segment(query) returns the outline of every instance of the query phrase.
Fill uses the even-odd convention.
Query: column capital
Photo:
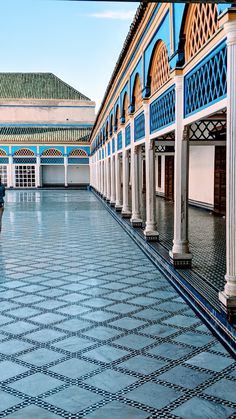
[[[183,88],[183,84],[184,78],[183,80],[183,75],[176,75],[175,74],[174,79],[176,90],[182,90]]]
[[[236,21],[229,21],[224,24],[224,31],[227,37],[227,45],[236,45]]]

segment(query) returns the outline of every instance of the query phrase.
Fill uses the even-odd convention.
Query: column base
[[[159,233],[156,231],[148,231],[144,230],[144,233],[145,239],[148,243],[149,241],[151,242],[155,242],[159,241]]]
[[[192,254],[190,253],[177,254],[172,252],[173,251],[169,251],[170,261],[174,267],[175,268],[179,269],[181,268],[186,269],[190,269],[192,266]]]
[[[111,207],[115,207],[115,201],[110,201],[110,205]]]
[[[131,218],[130,220],[132,227],[138,228],[142,227],[142,219],[136,218]]]
[[[219,299],[221,304],[221,308],[223,313],[227,319],[230,323],[234,322],[236,319],[236,296],[229,296],[224,292],[226,291],[220,291],[219,294]]]
[[[121,212],[122,210],[122,205],[120,204],[115,204],[115,209],[117,212]]]
[[[122,214],[122,218],[131,218],[131,211],[127,210],[123,210],[122,208],[121,216]]]

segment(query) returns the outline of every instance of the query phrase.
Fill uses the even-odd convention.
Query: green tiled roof
[[[90,99],[51,73],[0,73],[0,98],[9,99],[13,98],[18,99],[56,99],[79,100],[90,100]]]
[[[11,143],[36,143],[40,144],[49,143],[75,143],[88,142],[89,136],[90,136],[91,128],[59,128],[55,127],[51,128],[42,127],[0,127],[0,143],[10,144]]]

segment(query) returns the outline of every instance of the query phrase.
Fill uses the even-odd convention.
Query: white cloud
[[[123,20],[131,20],[134,16],[135,11],[134,10],[122,11],[115,11],[105,10],[105,11],[94,13],[89,14],[88,16],[100,19],[104,19]]]

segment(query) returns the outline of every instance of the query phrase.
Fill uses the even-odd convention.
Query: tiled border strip
[[[144,240],[134,229],[107,203],[103,199],[92,187],[89,188],[114,218],[136,243],[158,269],[164,274],[167,279],[188,304],[207,326],[212,332],[221,342],[234,358],[236,359],[236,342],[235,329],[227,322],[225,318],[212,307],[167,261]]]

